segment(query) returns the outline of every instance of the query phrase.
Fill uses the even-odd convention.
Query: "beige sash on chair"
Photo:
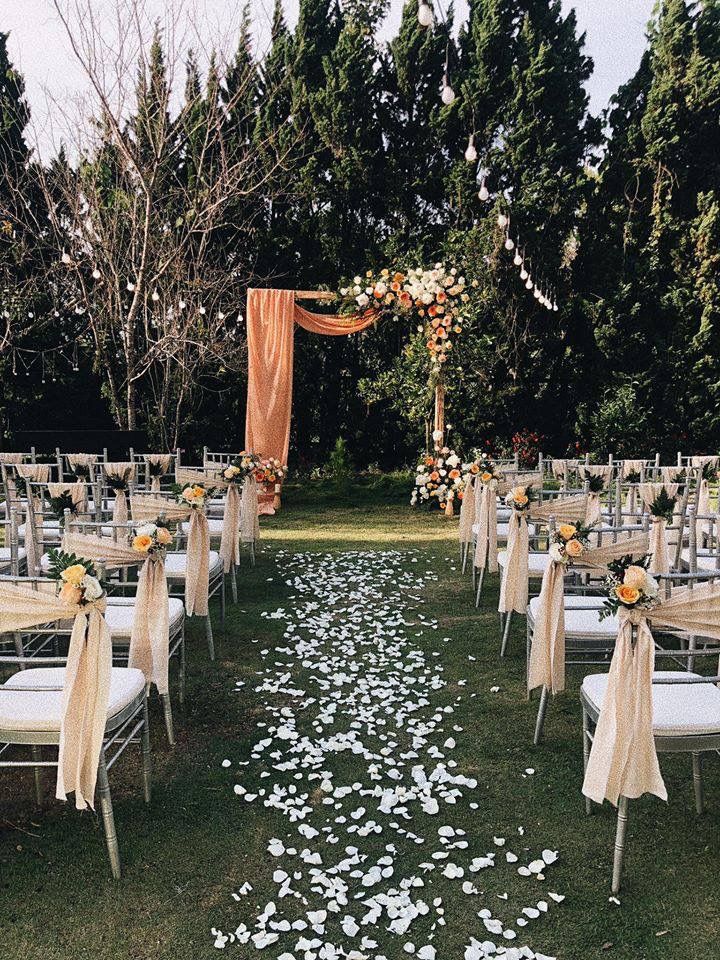
[[[649,792],[667,800],[667,793],[659,768],[653,734],[652,686],[655,652],[647,615],[640,611],[621,608],[619,630],[605,695],[597,724],[583,786],[583,793],[598,804],[605,799],[616,805],[621,795],[632,799]],[[706,583],[690,589],[685,587],[674,590],[668,600],[663,601],[650,612],[653,625],[679,630],[720,641],[720,583]],[[631,627],[637,626],[637,641],[633,650]]]
[[[113,488],[115,498],[113,508],[113,523],[120,525],[128,522],[128,501],[127,486],[135,480],[136,474],[136,465],[131,462],[110,462],[104,464],[105,476],[116,481],[121,481],[125,482],[125,488]]]
[[[175,478],[177,483],[182,486],[193,485],[199,485],[204,487],[223,488],[229,485],[222,475],[222,466],[218,465],[216,469],[199,467],[177,467],[175,471]]]
[[[243,483],[240,518],[240,538],[243,543],[253,543],[259,539],[259,499],[258,486],[254,476],[247,476]]]
[[[479,508],[477,517],[478,529],[474,562],[475,567],[480,570],[486,570],[491,573],[497,572],[498,568],[497,555],[497,499],[496,484],[493,480],[490,484],[482,484]]]
[[[224,572],[228,573],[233,566],[237,566],[240,560],[239,551],[240,524],[241,510],[241,499],[236,483],[230,483],[227,488],[226,500],[223,517],[223,522],[219,552],[223,565]]]
[[[130,643],[128,666],[143,670],[148,685],[155,683],[160,694],[167,694],[169,689],[168,676],[169,644],[169,600],[163,555],[143,554],[111,538],[73,532],[64,534],[62,546],[65,551],[90,559],[104,562],[107,569],[131,566],[140,566],[135,601]]]
[[[99,760],[106,724],[110,686],[112,655],[110,634],[103,615],[106,608],[105,598],[81,606],[62,603],[55,595],[0,582],[0,632],[7,633],[57,621],[73,620],[62,700],[56,797],[65,801],[67,793],[75,792],[76,809],[94,808],[94,794]]]
[[[186,556],[185,607],[188,615],[208,616],[209,582],[209,563],[210,541],[208,522],[204,512],[181,504],[174,500],[160,496],[136,496],[131,497],[131,509],[134,520],[155,520],[162,513],[168,521],[189,520],[189,525]]]
[[[464,547],[472,541],[473,535],[472,528],[475,522],[475,503],[474,486],[477,481],[476,477],[471,476],[464,491],[460,512],[459,525],[459,538],[460,544]]]
[[[25,547],[27,558],[27,569],[31,576],[36,575],[40,565],[40,553],[38,540],[32,535],[33,527],[38,535],[43,528],[43,517],[42,506],[37,496],[28,489],[25,500]],[[18,463],[15,468],[18,476],[30,482],[48,483],[51,467],[47,464],[26,464]],[[31,512],[35,515],[30,517]]]
[[[528,678],[528,692],[542,685],[555,694],[563,691],[565,687],[565,628],[564,605],[564,577],[566,570],[562,563],[551,561],[545,571],[541,586],[532,640]],[[611,561],[629,555],[639,559],[648,553],[648,535],[641,534],[587,551],[572,561],[572,567],[604,572]]]
[[[163,475],[170,473],[175,459],[172,454],[145,454],[144,459],[148,467],[154,467],[161,470]],[[151,475],[151,491],[159,493],[161,488],[161,475]]]
[[[524,512],[513,511],[509,521],[506,559],[501,582],[498,609],[501,613],[517,612],[521,614],[526,614],[528,599],[528,568],[529,536],[527,518]]]
[[[651,515],[651,522],[649,550],[651,557],[649,572],[653,574],[669,573],[670,568],[669,551],[667,531],[667,523],[665,518]],[[673,497],[677,495],[678,487],[677,483],[644,483],[639,485],[639,492],[645,508],[649,511],[653,502],[663,489],[667,492],[668,496]]]

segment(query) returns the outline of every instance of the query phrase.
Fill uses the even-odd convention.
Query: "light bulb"
[[[443,79],[443,84],[441,90],[441,99],[444,105],[451,105],[455,99],[455,93],[450,85],[446,74]]]
[[[529,275],[527,271],[524,266],[520,272],[520,278],[523,280],[527,280],[527,279]]]
[[[63,252],[61,259],[62,263],[65,264],[70,264],[71,260],[70,256],[67,252]]]
[[[528,278],[525,285],[526,289],[531,290],[533,287],[533,283],[531,277],[528,277]]]
[[[508,219],[506,215],[500,213],[497,218],[497,223],[499,227],[504,228],[508,223]]]
[[[519,251],[516,251],[516,253],[514,257],[513,262],[515,266],[521,266],[523,261]]]
[[[536,286],[533,292],[534,297],[539,300],[541,296],[541,292],[540,291]]]
[[[515,245],[513,240],[509,237],[506,240],[504,245],[506,250],[510,251],[513,250]]]
[[[473,135],[471,135],[468,142],[468,145],[464,154],[466,161],[471,162],[475,162],[477,159],[477,151],[474,144],[474,139]]]
[[[486,186],[484,181],[483,181],[480,188],[478,195],[479,199],[484,202],[488,200],[489,196],[489,192]]]
[[[97,280],[98,279],[100,279],[101,275],[100,271],[96,268],[97,269],[94,269],[92,273],[92,277]]]
[[[433,11],[430,5],[421,0],[418,10],[418,20],[421,26],[426,27],[432,26],[434,20]]]
[[[151,298],[153,302],[155,302],[159,301],[160,297],[159,293],[156,290],[152,292]]]

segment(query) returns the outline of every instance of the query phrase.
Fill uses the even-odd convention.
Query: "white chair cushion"
[[[509,521],[511,514],[510,508],[504,507],[498,507],[497,511],[497,515],[498,521],[506,522]]]
[[[105,615],[105,619],[110,629],[112,640],[120,639],[129,640],[131,634],[135,611],[135,597],[109,597]],[[184,617],[184,604],[179,598],[169,598],[169,625],[171,634],[181,625]]]
[[[208,523],[209,531],[211,537],[218,537],[221,535],[223,526],[223,521],[222,517],[218,517],[208,516]]]
[[[528,556],[528,568],[529,576],[536,577],[542,577],[549,563],[549,554],[543,553],[530,552]],[[498,552],[498,563],[500,568],[504,569],[507,561],[507,552],[504,550]]]
[[[503,522],[499,522],[497,525],[497,535],[499,539],[507,539],[508,535],[509,527],[509,523]]]
[[[0,547],[0,568],[7,566],[9,567],[11,560],[11,547]],[[18,548],[18,559],[21,561],[26,558],[26,551],[22,548]]]
[[[657,736],[681,736],[720,733],[720,689],[711,683],[695,684],[673,684],[653,685],[653,733]],[[594,674],[585,677],[581,688],[588,700],[599,711],[602,706],[608,682],[608,674]],[[699,676],[685,671],[656,671],[653,676],[673,679]]]
[[[167,553],[165,567],[168,579],[179,580],[184,580],[186,576],[186,571],[187,555],[184,553]],[[209,560],[210,578],[222,571],[222,562],[217,551],[209,551]]]
[[[63,691],[7,692],[14,690],[32,690],[36,687],[62,686],[64,682],[65,667],[33,668],[18,672],[0,687],[0,742],[3,730],[50,732],[59,733]],[[118,668],[112,667],[107,716],[111,719],[145,690],[145,679],[142,671],[134,668]]]
[[[602,598],[575,596],[566,596],[564,600],[565,616],[565,628],[566,638],[574,635],[610,638],[617,636],[619,624],[617,616],[611,615],[600,621],[599,614],[603,604]],[[536,620],[539,607],[539,597],[533,597],[529,604],[532,620]],[[572,608],[594,606],[589,610]]]
[[[717,569],[720,574],[720,568],[717,567],[717,558],[715,554],[705,550],[697,549],[697,570],[706,571],[712,571]],[[686,566],[689,567],[690,555],[690,551],[688,547],[682,550],[682,558]]]
[[[43,540],[48,541],[56,541],[60,539],[60,524],[58,520],[54,519],[44,519],[41,528],[38,523],[38,537],[42,536]],[[18,537],[20,541],[25,542],[27,524],[24,523],[18,526]]]

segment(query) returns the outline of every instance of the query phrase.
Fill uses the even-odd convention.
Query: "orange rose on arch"
[[[640,597],[640,591],[635,587],[624,584],[620,584],[615,589],[616,596],[621,603],[630,606],[636,604]]]

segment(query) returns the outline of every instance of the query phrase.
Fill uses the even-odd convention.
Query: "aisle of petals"
[[[472,692],[452,698],[444,678],[442,655],[451,638],[439,636],[437,622],[422,613],[424,587],[437,578],[418,552],[370,551],[335,554],[278,554],[278,566],[291,592],[288,605],[264,615],[286,623],[282,644],[263,652],[265,667],[256,686],[268,709],[249,757],[234,759],[241,772],[233,787],[246,818],[248,804],[278,812],[287,819],[288,833],[268,839],[266,869],[277,889],[273,900],[258,905],[253,898],[253,877],[243,880],[233,895],[239,906],[239,925],[233,930],[211,929],[215,947],[286,960],[394,960],[405,955],[419,960],[550,959],[518,941],[533,932],[527,929],[564,898],[542,882],[559,853],[550,849],[533,852],[522,825],[512,838],[474,835],[458,827],[460,810],[479,810],[483,785],[460,770],[452,753],[464,731],[453,718],[459,703]],[[492,870],[494,887],[504,871],[527,878],[523,903],[513,903],[508,894],[484,891],[483,874]],[[242,783],[245,779],[268,784],[252,792]]]

